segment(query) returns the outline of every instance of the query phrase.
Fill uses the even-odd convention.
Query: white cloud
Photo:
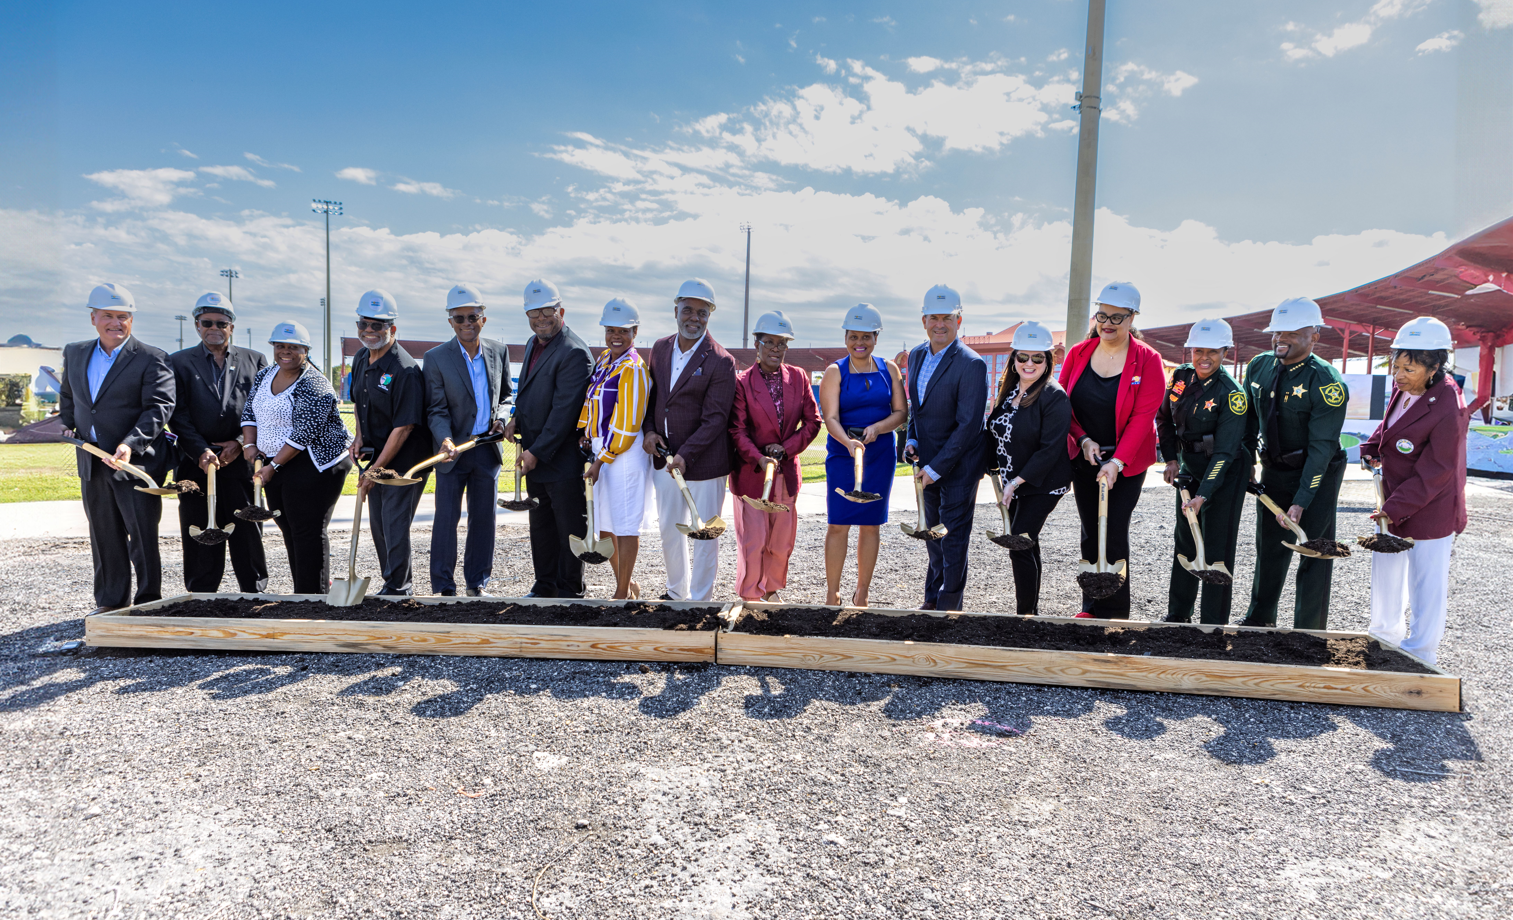
[[[389,187],[393,190],[408,194],[422,194],[445,199],[454,198],[459,192],[434,182],[426,182],[403,179]]]
[[[377,183],[378,174],[376,170],[359,167],[347,167],[335,173],[337,178],[356,182],[365,185],[373,185]]]
[[[1376,0],[1365,16],[1358,20],[1341,24],[1327,32],[1309,30],[1293,21],[1283,26],[1284,31],[1296,34],[1312,31],[1312,37],[1301,43],[1285,42],[1280,45],[1285,60],[1297,61],[1323,57],[1333,57],[1342,52],[1364,45],[1370,41],[1376,29],[1387,23],[1416,14],[1431,4],[1435,0]]]
[[[827,75],[832,75],[836,73],[838,69],[837,61],[826,58],[817,54],[815,59],[817,63]]]
[[[275,187],[275,183],[271,180],[260,178],[246,168],[238,165],[230,165],[226,166],[214,166],[200,167],[198,171],[227,180],[251,182],[261,187],[270,188]]]
[[[92,202],[92,206],[100,210],[110,212],[142,208],[166,207],[176,196],[197,194],[197,190],[183,187],[182,183],[193,180],[196,174],[192,171],[173,168],[158,168],[141,170],[121,169],[86,174],[84,178],[120,193],[122,197],[100,202]]]
[[[885,15],[883,16],[872,19],[871,22],[882,25],[892,31],[897,25],[896,21],[891,16]]]
[[[1129,61],[1116,67],[1110,81],[1105,88],[1105,97],[1102,101],[1102,111],[1104,119],[1117,123],[1129,123],[1139,116],[1139,107],[1135,102],[1149,97],[1157,91],[1173,97],[1180,97],[1185,91],[1198,83],[1198,78],[1181,70],[1167,74]]]
[[[1062,48],[1051,54],[1046,58],[1047,61],[1053,63],[1064,61],[1069,58],[1070,54],[1068,49]]]
[[[192,159],[199,159],[198,155],[174,143],[173,150],[183,156]]]
[[[1416,47],[1416,51],[1420,55],[1451,50],[1459,44],[1464,37],[1463,33],[1458,30],[1449,30],[1422,42]]]
[[[245,152],[244,158],[262,167],[288,170],[296,172],[302,172],[299,167],[291,164],[271,162],[253,153]]]
[[[937,58],[925,56],[907,58],[906,63],[910,70],[916,73],[929,73],[942,67],[943,62]]]
[[[1480,8],[1478,19],[1480,26],[1489,29],[1505,28],[1513,25],[1513,0],[1474,0]]]

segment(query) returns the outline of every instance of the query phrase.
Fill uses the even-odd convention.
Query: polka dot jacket
[[[352,441],[352,436],[343,423],[337,410],[335,393],[329,381],[313,366],[306,364],[304,370],[291,389],[292,426],[287,443],[299,450],[308,450],[315,467],[323,471],[340,462]],[[265,381],[278,371],[277,365],[269,365],[258,372],[251,391],[258,393],[264,389]],[[241,421],[244,426],[257,426],[256,399],[247,399]]]

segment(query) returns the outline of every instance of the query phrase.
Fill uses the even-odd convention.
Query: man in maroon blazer
[[[710,600],[717,571],[719,540],[690,541],[675,528],[676,523],[691,523],[687,504],[668,470],[677,469],[684,478],[702,520],[719,515],[725,499],[725,479],[731,470],[729,420],[736,390],[735,359],[706,332],[716,301],[711,285],[699,278],[683,283],[674,302],[677,333],[654,342],[650,358],[651,390],[649,409],[643,423],[643,447],[654,457],[654,484],[667,582],[663,600]],[[664,463],[657,451],[664,447],[671,454]]]

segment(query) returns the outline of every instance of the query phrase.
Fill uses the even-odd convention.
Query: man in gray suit
[[[436,444],[452,459],[436,467],[437,473],[430,559],[431,591],[442,596],[456,596],[457,531],[464,492],[467,498],[468,528],[462,565],[467,596],[487,596],[484,590],[491,576],[495,541],[495,506],[502,455],[498,443],[488,443],[459,454],[455,446],[479,435],[504,430],[499,409],[511,394],[508,352],[503,344],[480,336],[487,320],[480,291],[474,285],[458,284],[448,293],[446,310],[455,338],[426,352],[423,359],[427,398],[427,422]]]
[[[565,326],[565,312],[557,287],[542,279],[527,284],[524,297],[526,315],[534,336],[527,342],[515,415],[505,430],[512,439],[518,432],[522,448],[521,469],[527,476],[528,493],[539,502],[530,514],[530,534],[535,583],[526,596],[570,598],[584,596],[583,562],[572,553],[568,537],[587,535],[586,504],[583,477],[586,460],[578,446],[578,423],[594,361],[587,344]]]
[[[174,377],[166,353],[132,337],[135,300],[123,286],[106,283],[93,289],[88,303],[98,338],[65,346],[59,405],[61,422],[77,437],[113,455],[109,462],[78,449],[77,467],[90,534],[94,569],[94,597],[98,613],[161,598],[161,577],[158,531],[162,507],[160,497],[135,490],[140,481],[120,470],[119,462],[134,463],[161,482],[171,461],[164,430],[176,402]],[[138,582],[134,597],[130,589],[133,568]]]

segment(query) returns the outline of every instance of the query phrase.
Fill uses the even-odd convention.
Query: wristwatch
[[[271,459],[264,465],[276,472],[281,468],[281,464]]]

